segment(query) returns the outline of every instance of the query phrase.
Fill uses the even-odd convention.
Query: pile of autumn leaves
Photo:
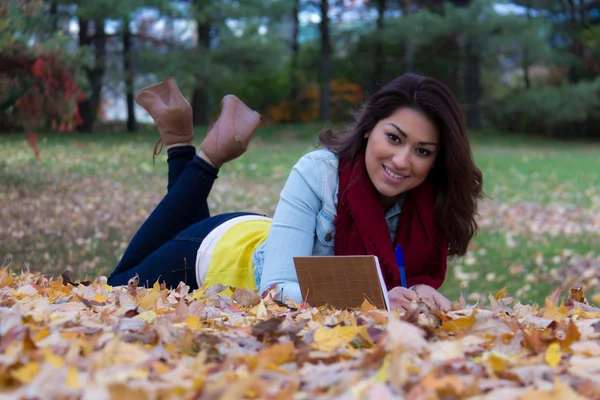
[[[449,313],[442,313],[426,302],[415,303],[413,311],[405,314],[381,312],[365,301],[360,309],[306,308],[299,304],[274,302],[275,289],[263,298],[250,291],[219,287],[204,288],[191,292],[183,283],[173,291],[159,286],[143,288],[133,279],[127,287],[110,287],[102,277],[92,282],[73,282],[68,274],[54,281],[32,273],[17,273],[0,269],[0,398],[47,399],[109,399],[113,398],[158,399],[225,399],[256,398],[267,399],[372,398],[442,399],[459,398],[488,399],[539,398],[569,399],[600,398],[600,309],[590,306],[580,290],[571,289],[565,302],[559,302],[560,290],[547,297],[544,308],[519,304],[502,292],[489,298],[489,307],[467,306],[461,298]]]

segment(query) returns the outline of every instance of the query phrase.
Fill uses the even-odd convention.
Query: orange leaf
[[[475,316],[471,314],[471,316],[448,321],[441,326],[437,331],[446,331],[454,333],[458,332],[462,330],[467,330],[475,325],[476,321]]]
[[[377,307],[376,307],[367,300],[365,299],[361,305],[361,311],[365,312],[377,310]]]
[[[11,372],[11,376],[16,380],[24,384],[30,383],[39,372],[41,367],[38,362],[30,362]]]
[[[194,316],[189,316],[186,320],[186,324],[189,328],[193,329],[197,329],[201,327],[201,325],[198,317]]]
[[[278,366],[285,363],[293,360],[293,352],[295,348],[293,343],[290,342],[285,344],[276,344],[267,348],[263,350],[257,355],[257,359],[261,361],[274,364]]]
[[[560,322],[564,321],[568,315],[568,311],[564,303],[558,308],[555,303],[548,297],[545,300],[545,310],[542,318],[550,319],[555,321]]]

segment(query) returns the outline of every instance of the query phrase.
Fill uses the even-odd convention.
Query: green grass
[[[158,134],[152,129],[133,135],[124,133],[72,134],[40,134],[39,145],[42,160],[37,162],[22,133],[0,136],[0,212],[4,228],[0,230],[0,258],[11,253],[14,266],[26,266],[56,274],[69,267],[84,274],[108,273],[117,261],[132,235],[166,191],[166,150],[152,162],[152,150]],[[477,163],[484,173],[484,188],[494,206],[503,205],[510,211],[498,218],[492,206],[481,218],[496,218],[492,229],[483,228],[473,241],[468,256],[452,262],[442,293],[456,299],[462,283],[468,283],[463,293],[473,299],[506,287],[523,302],[540,301],[568,276],[575,284],[584,282],[580,271],[555,273],[566,268],[565,249],[592,260],[598,257],[599,233],[554,235],[534,226],[520,230],[528,221],[519,221],[519,207],[536,206],[534,215],[549,215],[558,207],[567,207],[566,219],[578,213],[597,218],[600,207],[600,145],[588,143],[564,143],[514,135],[502,135],[492,132],[479,132],[472,135],[473,151]],[[223,167],[209,202],[213,213],[247,209],[272,214],[290,169],[301,155],[313,149],[317,133],[324,127],[320,124],[264,127],[260,129],[247,155]],[[548,222],[548,226],[561,225],[561,220]],[[207,129],[197,129],[198,138]]]

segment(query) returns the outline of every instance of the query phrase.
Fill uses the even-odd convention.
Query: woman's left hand
[[[428,285],[422,284],[418,284],[413,289],[416,294],[423,299],[431,301],[435,303],[438,308],[442,311],[449,311],[451,307],[451,301],[442,295],[434,288]]]

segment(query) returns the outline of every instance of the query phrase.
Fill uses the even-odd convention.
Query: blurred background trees
[[[503,1],[481,0],[191,0],[4,0],[0,6],[0,131],[52,129],[61,130],[103,131],[100,127],[110,123],[130,132],[138,129],[139,122],[151,122],[146,113],[134,103],[134,94],[141,88],[173,75],[194,108],[194,125],[208,125],[218,114],[220,98],[227,93],[234,93],[265,115],[267,123],[291,123],[313,121],[349,121],[352,112],[377,88],[404,72],[424,73],[444,81],[458,97],[471,129],[490,128],[566,138],[577,137],[600,138],[600,3],[596,0],[525,0]]]

